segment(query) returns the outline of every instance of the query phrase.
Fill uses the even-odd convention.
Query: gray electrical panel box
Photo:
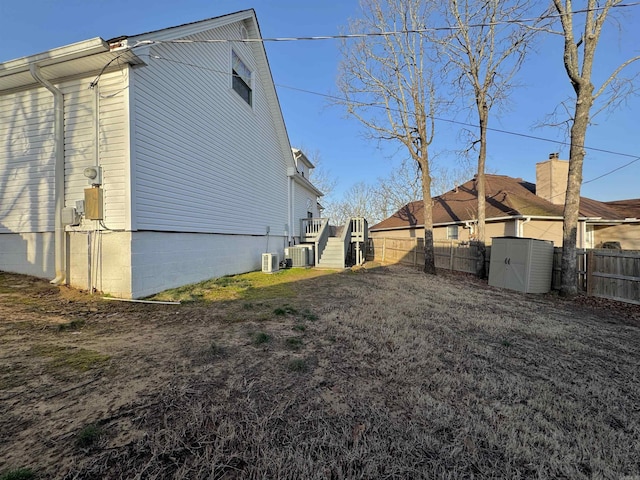
[[[98,187],[84,189],[85,198],[84,202],[85,214],[85,218],[91,220],[103,220],[103,190]]]
[[[81,216],[74,207],[65,207],[62,211],[62,224],[66,226],[68,225],[75,226],[79,225],[81,222]]]

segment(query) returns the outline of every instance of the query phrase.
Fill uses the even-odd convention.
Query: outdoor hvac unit
[[[279,258],[277,253],[262,253],[262,272],[269,273],[277,272],[279,269]]]
[[[311,265],[309,261],[309,249],[305,246],[294,246],[285,248],[285,258],[291,259],[293,267],[307,267]]]

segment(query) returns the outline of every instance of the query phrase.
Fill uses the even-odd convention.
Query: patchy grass
[[[20,468],[16,469],[10,470],[4,473],[0,474],[0,480],[29,480],[36,479],[36,475],[32,469],[26,468]]]
[[[286,269],[273,274],[267,274],[260,272],[252,272],[244,274],[217,278],[169,290],[150,297],[153,300],[190,302],[205,301],[211,302],[215,301],[244,300],[243,308],[252,310],[254,301],[278,298],[292,298],[296,296],[295,282],[321,277],[335,272],[326,270],[306,269]]]
[[[63,323],[58,325],[57,329],[62,332],[63,331],[75,331],[80,329],[85,326],[85,322],[86,323],[84,319],[75,319],[67,323]]]
[[[252,339],[252,343],[257,346],[262,345],[267,343],[271,341],[271,336],[265,332],[259,331],[261,332],[254,332],[251,337]]]
[[[18,374],[30,383],[0,393],[0,438],[0,471],[39,459],[38,474],[44,478],[313,478],[358,479],[499,478],[540,479],[640,478],[640,355],[640,308],[562,300],[554,295],[526,295],[490,288],[476,280],[450,275],[429,276],[410,269],[385,267],[349,275],[323,275],[290,282],[296,298],[286,295],[263,300],[243,299],[242,288],[271,289],[229,280],[210,288],[240,291],[237,299],[216,303],[200,301],[174,307],[109,303],[86,317],[91,326],[75,337],[59,334],[40,319],[54,314],[56,322],[69,317],[79,306],[46,298],[36,312],[1,303],[0,326],[0,372],[3,378]],[[81,347],[91,351],[92,344],[111,354],[118,368],[109,375],[50,375],[42,369],[43,358],[72,357]],[[80,447],[73,442],[86,425],[97,425],[108,434],[108,448]],[[72,341],[78,348],[52,344]],[[15,316],[28,329],[15,328]],[[106,434],[93,445],[106,446]]]
[[[283,307],[279,307],[277,308],[273,311],[274,315],[279,316],[291,315],[295,315],[298,313],[297,309],[296,309],[289,305],[284,305]]]
[[[293,359],[288,362],[287,366],[290,371],[298,373],[302,373],[307,372],[309,368],[308,367],[307,361],[304,359]]]
[[[301,338],[299,337],[288,337],[285,342],[289,349],[298,350],[303,346],[303,342]]]
[[[97,447],[100,443],[104,436],[104,431],[98,426],[94,424],[90,424],[81,429],[78,433],[75,440],[75,444],[78,448],[85,449],[92,449]]]
[[[83,348],[54,345],[37,345],[30,350],[34,355],[51,359],[51,367],[55,369],[66,368],[83,372],[102,365],[110,359],[110,356],[102,354],[96,351]]]

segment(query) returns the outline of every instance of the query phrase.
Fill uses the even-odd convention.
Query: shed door
[[[507,243],[507,268],[505,282],[506,287],[522,292],[526,292],[527,282],[527,263],[530,243],[527,241],[514,240]]]

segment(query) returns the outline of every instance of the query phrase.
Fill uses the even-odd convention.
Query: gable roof
[[[536,185],[521,179],[506,176],[486,174],[486,221],[499,218],[525,216],[547,217],[558,219],[563,218],[563,205],[556,205],[536,195]],[[432,199],[433,203],[433,225],[443,224],[460,223],[476,220],[477,216],[477,193],[475,178],[460,186]],[[581,196],[580,217],[599,218],[606,220],[624,220],[631,217],[640,217],[640,200],[625,200],[614,202],[601,202]],[[371,227],[371,231],[402,228],[419,227],[424,225],[423,201],[414,201],[404,206],[390,217]]]
[[[37,65],[43,78],[50,81],[82,74],[102,73],[107,67],[118,68],[118,64],[145,64],[141,58],[146,50],[155,42],[176,40],[215,28],[240,21],[246,29],[248,39],[256,40],[261,39],[260,29],[254,9],[247,9],[216,17],[130,36],[120,36],[107,41],[99,37],[65,46],[56,48],[40,53],[0,63],[0,94],[16,90],[40,86],[30,72],[31,65]],[[289,167],[296,168],[287,131],[264,45],[262,41],[253,41],[249,43],[253,52],[266,95],[268,106],[273,119],[280,145],[281,152]]]

